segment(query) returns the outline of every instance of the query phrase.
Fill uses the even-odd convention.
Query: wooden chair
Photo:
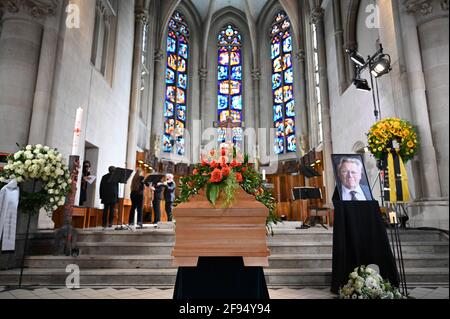
[[[102,212],[102,211],[95,208],[88,208],[88,211],[86,223],[86,228],[97,227],[99,224],[99,217],[101,220]]]
[[[325,225],[331,226],[331,219],[332,209],[328,207],[323,207],[311,206],[309,207],[308,207],[310,219],[310,223],[314,221],[319,220],[319,222],[324,228],[328,229]]]
[[[88,213],[88,209],[85,207],[73,207],[72,220],[72,225],[77,228],[85,228],[86,224],[87,217]],[[76,223],[76,218],[77,218],[81,221],[78,223]],[[77,225],[80,225],[81,223],[81,227],[77,227]]]

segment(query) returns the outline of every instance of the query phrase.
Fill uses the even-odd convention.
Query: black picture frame
[[[363,158],[361,154],[332,154],[332,160],[336,183],[339,195],[339,199],[342,201],[351,201],[349,190],[357,190],[358,192],[357,196],[359,201],[372,201],[374,200],[367,175]],[[357,175],[346,178],[343,174],[342,166],[344,165],[350,167],[361,168],[361,175],[358,181]],[[352,173],[346,173],[353,175]]]

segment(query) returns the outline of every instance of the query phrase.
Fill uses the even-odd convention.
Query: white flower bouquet
[[[387,281],[382,278],[374,269],[365,266],[361,266],[354,269],[354,270],[349,276],[349,280],[347,284],[340,288],[339,293],[339,298],[344,299],[402,299],[406,298],[399,292],[399,290]]]
[[[53,212],[61,206],[65,204],[65,198],[70,193],[72,181],[68,167],[62,155],[56,150],[46,146],[38,145],[34,146],[28,145],[8,158],[8,163],[0,173],[0,184],[6,183],[10,180],[16,179],[19,184],[32,181],[38,181],[42,183],[42,190],[36,193],[28,193],[21,191],[19,205],[27,211],[31,209],[34,214],[42,207],[48,212]]]

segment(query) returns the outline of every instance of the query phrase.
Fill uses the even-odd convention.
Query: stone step
[[[34,256],[26,258],[25,266],[29,268],[54,268],[65,269],[69,265],[76,265],[80,267],[80,269],[150,269],[173,268],[172,263],[173,258],[169,255],[134,256],[119,256],[97,255],[84,255],[77,257],[53,256]]]
[[[171,255],[173,247],[173,243],[133,242],[82,242],[78,244],[81,255],[110,255],[114,256],[131,255]],[[283,254],[291,254],[295,255],[302,254],[332,254],[332,242],[275,242],[268,244],[272,254],[276,255]],[[426,241],[424,242],[406,242],[402,243],[402,250],[403,254],[444,254],[448,255],[448,243],[439,241]]]
[[[296,255],[301,254],[332,254],[332,242],[276,242],[270,244],[271,255],[288,254],[292,254]],[[427,241],[423,242],[406,242],[402,243],[402,254],[443,254],[448,255],[449,251],[448,246],[448,242],[434,241]]]
[[[145,242],[161,242],[170,243],[175,241],[175,234],[173,230],[159,230],[153,229],[151,230],[127,231],[83,231],[79,233],[78,238],[78,242]]]
[[[173,243],[158,243],[136,242],[103,242],[99,243],[95,242],[83,242],[76,244],[80,250],[80,255],[107,255],[112,256],[145,255],[163,255],[170,256],[173,248]]]
[[[274,232],[274,236],[269,236],[268,238],[269,242],[298,241],[305,241],[324,242],[333,240],[333,235],[332,231],[318,231],[316,230],[310,231],[310,229],[301,230],[291,229],[275,229]],[[435,241],[448,240],[443,238],[442,234],[438,231],[430,231],[408,230],[401,230],[399,233],[400,239],[402,242],[411,241]],[[391,240],[391,233],[388,228],[387,233],[389,240]]]
[[[177,271],[176,269],[94,269],[92,270],[81,270],[80,275],[80,284],[82,287],[93,286],[156,286],[161,286],[174,285]],[[267,284],[270,286],[306,286],[311,287],[316,286],[329,287],[331,283],[331,268],[317,269],[264,269]],[[23,276],[23,285],[44,286],[65,286],[68,273],[61,269],[48,269],[25,269]],[[448,285],[448,268],[415,268],[411,269],[407,269],[407,283],[409,287],[417,286],[425,282],[433,286],[444,285]],[[0,278],[0,285],[5,286],[17,285],[19,277],[20,270],[2,271]]]
[[[76,264],[82,269],[149,269],[172,268],[172,257],[168,255],[140,255],[115,256],[101,255],[82,255],[78,257],[52,256],[31,256],[26,259],[25,266],[29,268],[61,268],[65,269],[68,265]],[[280,268],[281,269],[286,268],[303,269],[330,268],[332,264],[332,254],[314,254],[310,255],[302,254],[300,255],[273,255],[269,257],[269,264],[272,269]],[[423,267],[449,267],[449,260],[448,256],[432,255],[404,255],[404,265],[406,268]]]
[[[269,258],[269,264],[270,268],[277,268],[281,269],[286,268],[301,269],[332,268],[332,254],[319,254],[307,255],[303,254],[301,255],[271,255]],[[405,268],[426,267],[437,267],[441,268],[449,266],[449,260],[448,256],[432,255],[422,255],[405,255],[403,256]]]

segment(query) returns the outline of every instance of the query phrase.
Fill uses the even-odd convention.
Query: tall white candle
[[[396,212],[390,212],[389,215],[390,219],[390,223],[393,224],[397,224],[397,217]]]
[[[262,170],[262,180],[265,181],[266,181],[266,171],[264,170]]]
[[[75,124],[73,134],[73,139],[72,150],[71,154],[77,156],[81,155],[79,149],[81,136],[81,132],[83,116],[83,110],[81,107],[77,109],[76,116]]]

